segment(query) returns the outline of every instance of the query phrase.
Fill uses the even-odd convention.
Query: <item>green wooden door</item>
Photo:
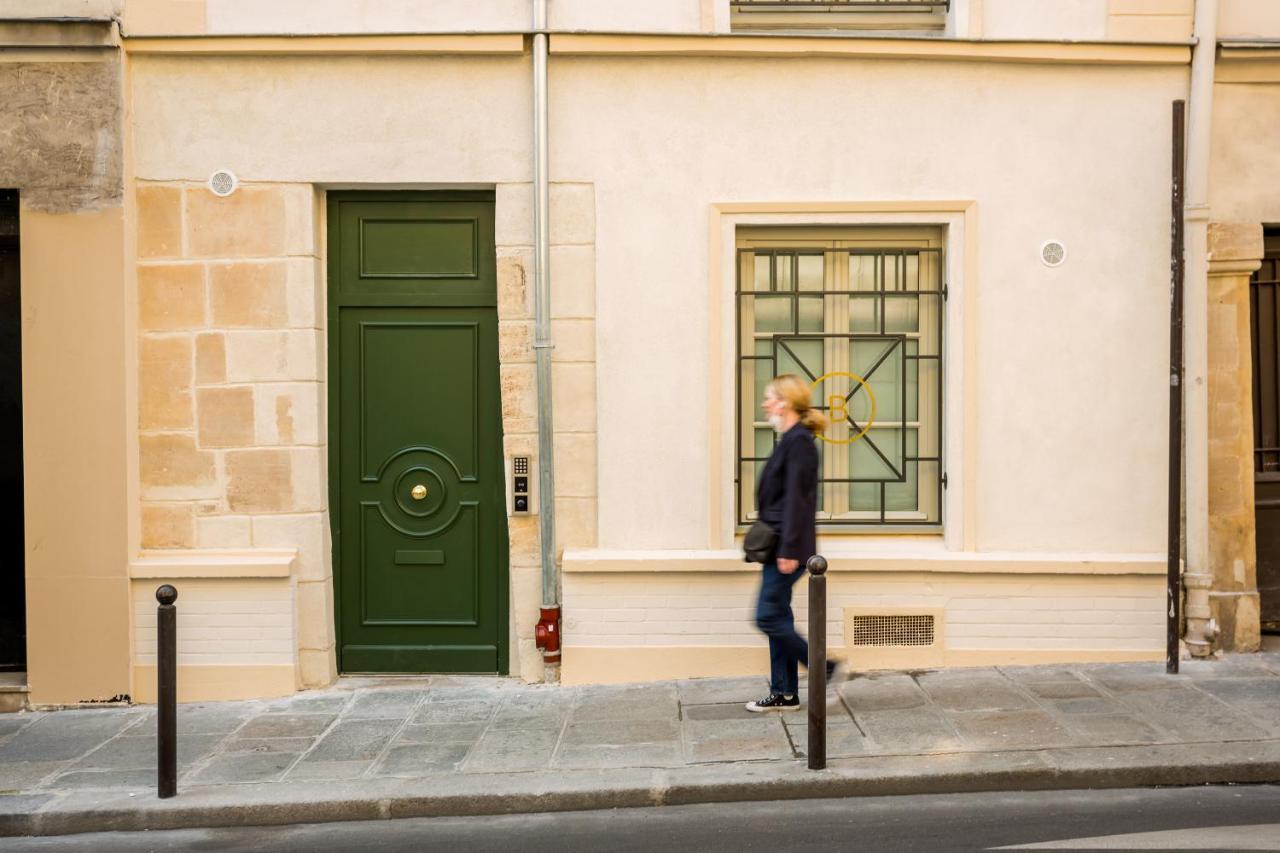
[[[463,193],[332,193],[329,197],[331,490],[340,671],[346,672],[507,672],[507,556],[497,336],[493,193]]]

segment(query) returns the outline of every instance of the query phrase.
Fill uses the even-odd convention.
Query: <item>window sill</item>
[[[832,547],[833,543],[822,541],[819,548],[828,560],[830,575],[843,573],[1065,575],[1097,576],[1102,575],[1159,576],[1166,572],[1166,559],[1164,554],[1122,554],[993,552],[989,553],[948,551],[938,538],[918,538],[911,541],[862,543],[857,547]],[[759,572],[758,566],[744,562],[739,550],[665,550],[565,549],[562,568],[566,574],[681,573],[739,574]]]

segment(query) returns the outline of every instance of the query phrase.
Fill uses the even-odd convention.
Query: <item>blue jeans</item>
[[[796,631],[791,603],[793,587],[804,573],[803,566],[790,575],[779,572],[775,561],[762,567],[762,582],[757,606],[756,625],[768,636],[771,662],[771,692],[795,696],[798,691],[798,663],[805,663],[807,667],[808,653],[807,642]]]

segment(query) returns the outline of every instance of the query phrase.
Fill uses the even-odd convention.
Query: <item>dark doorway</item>
[[[0,563],[0,671],[24,671],[26,667],[25,571],[22,421],[21,322],[18,191],[0,188],[0,506],[10,506],[0,521],[0,547],[4,556]]]
[[[1267,228],[1265,234],[1265,255],[1261,266],[1251,279],[1251,307],[1254,420],[1255,512],[1257,548],[1257,583],[1259,588],[1262,630],[1280,634],[1280,228]]]

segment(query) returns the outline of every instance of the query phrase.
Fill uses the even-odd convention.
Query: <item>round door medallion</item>
[[[425,518],[437,512],[443,504],[446,497],[447,489],[442,479],[432,468],[420,464],[410,467],[398,475],[393,488],[395,502],[398,508],[408,515],[418,518]]]

